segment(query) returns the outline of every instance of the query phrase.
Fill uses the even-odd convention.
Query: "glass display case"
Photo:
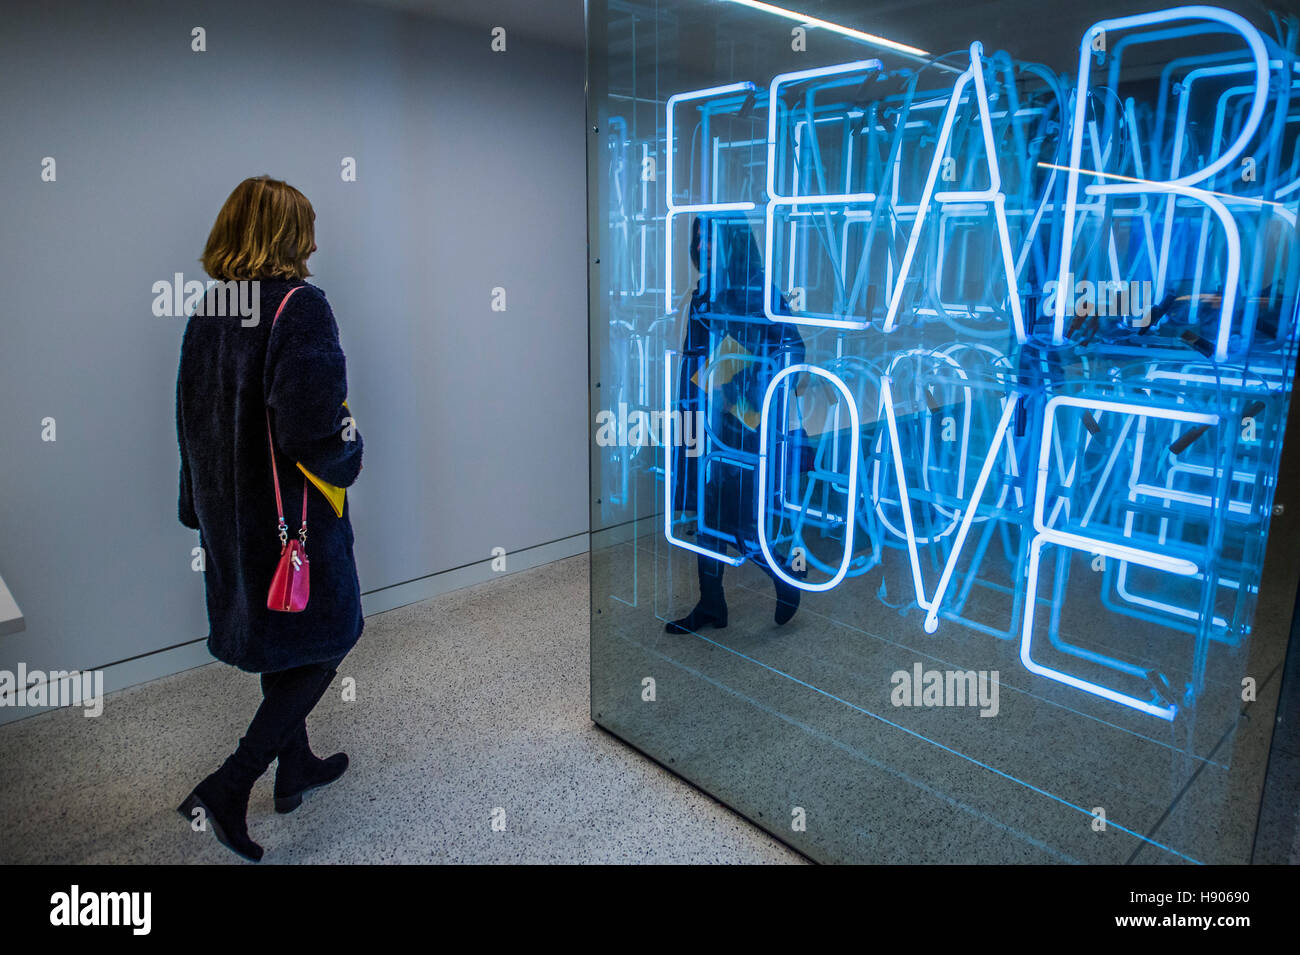
[[[1300,563],[1284,529],[1296,471],[1282,457],[1296,357],[1300,151],[1300,20],[1255,4],[1158,8],[1132,4],[680,0],[588,0],[588,53],[592,556],[591,683],[593,720],[818,861],[1220,863],[1251,860]]]

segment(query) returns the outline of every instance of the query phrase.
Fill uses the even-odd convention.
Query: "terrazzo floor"
[[[344,747],[353,759],[349,774],[286,817],[271,810],[271,772],[258,783],[250,808],[250,833],[268,849],[263,863],[800,863],[804,859],[734,812],[593,725],[589,700],[589,559],[585,554],[371,617],[364,635],[309,723],[315,749],[322,755]],[[868,698],[901,652],[929,660],[966,651],[930,642],[923,652],[833,622],[861,616],[868,603],[851,594],[810,599],[790,627],[772,630],[770,584],[748,565],[731,575],[732,628],[708,637],[666,637],[649,604],[666,613],[694,595],[691,561],[665,561],[654,539],[597,548],[596,584],[619,641],[597,640],[602,677],[597,696],[603,718],[678,769],[774,826],[791,804],[809,807],[808,843],[817,855],[846,861],[1185,862],[1118,833],[1095,845],[1069,813],[1053,815],[1003,784],[936,761],[911,735],[899,749],[881,727],[864,726],[860,714],[797,689],[751,656],[833,687],[837,698]],[[186,792],[228,753],[260,699],[256,677],[214,664],[112,694],[97,720],[66,709],[0,726],[0,863],[243,863],[206,833],[192,833],[173,811]],[[1119,818],[1144,821],[1140,832],[1182,844],[1215,842],[1181,816],[1218,820],[1220,843],[1245,844],[1247,819],[1225,818],[1216,757],[1184,793],[1157,784],[1184,778],[1174,765],[1160,769],[1164,745],[1129,728],[1102,746],[1074,736],[1098,732],[1096,718],[1008,680],[1001,719],[935,723],[932,714],[890,714],[964,749],[982,747],[1008,767],[1033,756],[1032,740],[1047,739],[1074,759],[1055,763],[1050,780],[1086,791],[1117,760],[1145,768],[1111,795]],[[648,672],[657,678],[660,700],[644,707],[639,687]],[[793,719],[813,729],[791,747],[785,723]],[[1300,862],[1300,845],[1276,847],[1276,861]],[[997,740],[1024,740],[1024,753],[999,751]],[[883,631],[910,642],[906,628],[882,622]],[[1239,757],[1264,742],[1244,735]],[[344,700],[345,681],[355,681],[355,701]],[[983,742],[978,734],[996,722],[999,733]]]
[[[263,863],[800,863],[804,859],[735,813],[593,725],[589,717],[588,642],[588,559],[585,554],[371,617],[361,640],[309,722],[313,746],[321,755],[346,748],[353,765],[339,782],[310,796],[294,814],[278,816],[271,806],[272,772],[260,779],[249,806],[250,834],[267,849]],[[174,810],[191,787],[228,754],[261,698],[256,677],[216,663],[108,695],[101,717],[87,720],[77,708],[42,714],[0,728],[0,863],[243,863],[207,833],[192,832]],[[355,702],[343,701],[344,678],[355,680]]]

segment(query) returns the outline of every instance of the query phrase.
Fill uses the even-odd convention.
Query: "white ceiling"
[[[778,4],[936,51],[963,50],[972,38],[983,38],[990,47],[1007,49],[1020,59],[1042,62],[1068,72],[1077,57],[1077,39],[1088,24],[1109,15],[1174,5],[1168,0],[917,0],[773,0]],[[585,45],[584,0],[350,0],[359,3],[480,27],[504,26],[511,32],[580,51]],[[698,24],[702,29],[684,29],[677,37],[684,62],[697,62],[706,72],[713,68],[712,30],[706,28],[721,17],[728,23],[761,25],[768,16],[743,7],[717,6],[707,0],[691,3],[663,4],[663,8],[673,8],[678,20]],[[1300,0],[1213,0],[1217,5],[1240,12],[1263,28],[1269,24],[1266,6],[1300,12]],[[662,7],[653,0],[642,0],[651,14]],[[702,44],[699,49],[689,50],[692,38]]]
[[[582,48],[585,42],[584,13],[584,0],[353,0],[355,2],[401,10],[410,13],[478,26],[505,26],[507,30],[563,46]]]

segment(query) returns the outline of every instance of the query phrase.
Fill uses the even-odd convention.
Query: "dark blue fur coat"
[[[259,323],[246,327],[239,316],[194,315],[188,321],[182,343],[177,383],[176,416],[180,455],[179,520],[199,532],[205,554],[205,592],[210,625],[209,650],[217,658],[247,671],[265,672],[338,659],[352,648],[363,630],[359,583],[353,556],[353,533],[346,504],[341,519],[314,485],[309,489],[307,549],[311,588],[307,609],[299,613],[268,611],[265,598],[281,553],[264,408],[269,406],[286,521],[292,537],[300,525],[304,479],[296,461],[327,482],[343,487],[353,485],[361,468],[363,444],[359,432],[345,441],[346,366],[335,319],[321,289],[301,282],[261,281]],[[285,293],[300,285],[273,328],[272,318]]]

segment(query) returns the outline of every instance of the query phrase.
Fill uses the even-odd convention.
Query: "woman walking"
[[[178,810],[190,823],[202,818],[225,846],[255,862],[264,852],[248,835],[245,815],[254,782],[278,759],[274,789],[276,811],[289,813],[301,803],[303,794],[340,778],[349,763],[343,752],[321,760],[310,750],[305,721],[364,629],[349,513],[341,489],[352,485],[361,469],[362,441],[344,403],[347,396],[346,369],[335,320],[322,291],[306,282],[308,257],[315,251],[313,211],[305,195],[283,182],[260,176],[243,181],[224,202],[200,260],[217,285],[210,290],[185,329],[178,370],[176,414],[180,459],[179,520],[199,532],[204,557],[210,652],[221,661],[261,676],[263,699],[232,756],[197,785]],[[236,299],[254,307],[233,315],[217,298]],[[294,579],[285,596],[269,599],[273,577],[280,583]],[[339,506],[337,511],[319,486],[326,485]],[[310,589],[302,588],[309,568]]]
[[[677,398],[684,413],[700,412],[708,422],[708,432],[717,446],[741,460],[768,453],[759,446],[759,411],[772,376],[784,363],[799,364],[804,360],[805,344],[795,324],[769,322],[762,308],[764,281],[762,261],[749,223],[699,216],[693,220],[689,258],[701,278],[690,299]],[[776,598],[774,621],[779,626],[788,623],[798,610],[802,591],[773,572],[759,548],[758,521],[768,517],[758,513],[755,467],[708,466],[708,457],[691,459],[681,447],[674,449],[674,501],[685,510],[697,510],[696,544],[721,554],[734,547],[772,579]],[[729,617],[722,583],[726,564],[702,552],[696,556],[700,598],[687,616],[665,623],[667,634],[697,633],[707,627],[724,629]],[[803,449],[808,442],[801,428],[791,443]],[[791,576],[806,576],[783,559],[783,570]],[[716,358],[716,351],[730,342],[730,357]],[[791,459],[791,475],[804,467],[800,460]],[[713,386],[714,379],[725,379],[726,384]]]

